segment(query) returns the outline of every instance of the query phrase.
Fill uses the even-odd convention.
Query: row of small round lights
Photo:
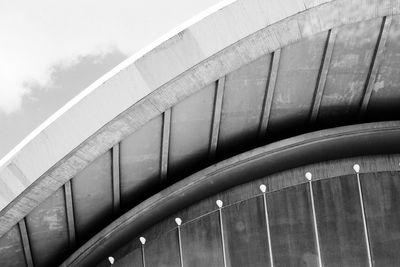
[[[266,194],[267,188],[265,184],[261,184],[259,187],[261,192]],[[357,173],[361,172],[360,171],[360,165],[358,164],[354,164],[353,166],[353,170]],[[312,173],[310,172],[306,172],[305,174],[305,178],[309,181],[313,180],[312,179]],[[175,217],[175,222],[179,228],[182,224],[182,219],[178,217],[176,219]],[[223,207],[223,201],[218,199],[216,202],[217,207],[220,209]],[[112,266],[113,265],[115,261],[114,257],[111,256],[107,258]],[[143,237],[140,237],[139,239],[142,245],[145,245],[146,241],[147,240]],[[399,165],[400,167],[400,162]]]

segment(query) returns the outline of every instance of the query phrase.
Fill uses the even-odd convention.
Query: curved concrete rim
[[[224,1],[171,33],[156,43],[133,56],[96,82],[44,124],[28,139],[1,162],[0,171],[0,237],[16,223],[80,171],[118,142],[170,107],[224,75],[250,62],[267,53],[311,35],[345,24],[400,13],[400,0],[371,1],[357,0],[267,0],[238,0],[236,1]]]
[[[61,266],[85,265],[85,260],[91,256],[97,259],[111,251],[103,251],[109,243],[120,239],[124,236],[123,231],[129,227],[135,229],[134,234],[139,235],[139,233],[158,221],[200,200],[234,186],[258,179],[277,172],[309,164],[336,159],[367,155],[394,153],[400,152],[400,121],[369,123],[335,128],[308,133],[263,146],[235,156],[209,167],[178,182],[146,200],[117,219],[97,234],[68,258]],[[251,169],[255,164],[262,167],[268,171],[258,177]],[[349,167],[349,173],[354,171]]]

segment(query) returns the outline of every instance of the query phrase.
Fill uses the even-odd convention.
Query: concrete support
[[[20,229],[22,243],[27,267],[34,267],[34,266],[30,244],[29,238],[26,226],[25,219],[24,219],[19,222],[19,231]]]
[[[165,185],[167,181],[168,171],[169,152],[170,138],[171,116],[171,109],[169,109],[164,112],[163,119],[163,128],[162,137],[161,158],[161,168],[160,181],[161,185]]]
[[[212,123],[211,138],[209,150],[209,157],[212,161],[215,158],[216,154],[218,141],[221,118],[222,106],[224,92],[225,82],[225,77],[223,77],[218,80],[217,85],[214,104],[213,121]]]
[[[361,120],[365,116],[371,96],[372,92],[374,88],[378,72],[383,60],[384,56],[384,52],[387,40],[392,19],[393,17],[389,16],[383,18],[381,29],[378,38],[376,46],[374,52],[367,79],[364,92],[364,95],[361,103],[359,117]]]
[[[114,213],[118,214],[120,207],[120,177],[119,150],[119,143],[113,147],[112,152],[112,167],[113,171],[112,178],[113,184],[112,182],[113,190],[113,201]]]
[[[70,248],[74,248],[76,243],[75,221],[74,217],[73,204],[72,194],[71,181],[69,181],[64,185],[65,199],[66,209],[66,213],[68,228],[69,240],[69,244]]]
[[[327,39],[320,68],[318,76],[317,87],[314,95],[313,104],[310,116],[310,124],[314,124],[317,119],[320,107],[325,86],[327,76],[333,52],[336,37],[337,33],[337,28],[329,30]]]

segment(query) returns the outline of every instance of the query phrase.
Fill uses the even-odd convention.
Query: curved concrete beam
[[[371,123],[334,128],[305,134],[267,145],[238,155],[207,168],[177,183],[148,199],[126,213],[97,234],[68,258],[61,266],[91,266],[98,260],[108,255],[122,243],[128,241],[158,221],[200,200],[239,184],[258,179],[279,171],[285,170],[313,163],[335,159],[366,155],[394,153],[400,153],[400,121],[389,122]],[[354,171],[349,167],[350,172]]]
[[[239,0],[237,1],[226,1],[199,16],[143,51],[133,56],[96,82],[68,104],[0,162],[0,237],[4,233],[67,181],[115,144],[170,107],[218,78],[267,53],[305,37],[345,24],[393,14],[399,14],[400,0],[335,0]]]

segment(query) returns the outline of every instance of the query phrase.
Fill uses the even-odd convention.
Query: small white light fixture
[[[111,265],[113,265],[115,261],[114,257],[110,256],[109,255],[108,259]]]
[[[313,180],[312,179],[312,175],[311,172],[307,172],[305,175],[306,179],[309,181]]]
[[[182,220],[178,217],[174,219],[176,220],[175,221],[178,226],[180,226],[182,224]]]
[[[222,208],[223,204],[224,203],[220,200],[218,200],[217,199],[216,204],[219,208]]]
[[[360,165],[356,164],[355,165],[354,163],[353,168],[356,173],[359,173],[360,169]]]
[[[261,184],[260,187],[259,187],[262,193],[266,193],[266,189],[267,189],[265,184]]]
[[[142,245],[144,245],[146,243],[146,239],[144,237],[140,237],[139,239]]]

